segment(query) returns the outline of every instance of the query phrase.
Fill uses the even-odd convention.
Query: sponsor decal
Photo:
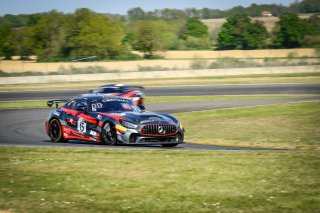
[[[97,134],[95,131],[92,130],[91,129],[89,134],[95,137]]]
[[[101,120],[102,118],[102,116],[101,115],[97,115],[97,119]]]
[[[150,117],[149,119],[141,121],[140,123],[143,123],[141,124],[146,123],[159,122],[164,120],[164,119],[157,117]]]
[[[112,113],[112,115],[119,116],[125,116],[127,114],[123,113]]]
[[[60,114],[61,113],[57,111],[53,111],[53,115],[59,116]]]
[[[67,118],[67,123],[68,123],[72,125],[76,125],[77,123],[77,121],[71,118]]]
[[[128,103],[129,101],[130,100],[122,99],[113,99],[109,98],[111,99],[105,99],[101,101],[106,102],[123,102]]]

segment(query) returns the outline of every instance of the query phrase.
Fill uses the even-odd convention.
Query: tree
[[[160,15],[163,19],[167,20],[171,20],[184,19],[186,18],[186,15],[184,11],[175,9],[170,9],[166,8],[162,10],[161,11]]]
[[[135,7],[137,8],[133,8],[129,10],[128,10],[127,14],[130,20],[143,20],[145,18],[145,14],[144,10],[139,7]]]
[[[201,18],[204,19],[210,19],[211,13],[210,9],[208,8],[203,8],[201,11]]]
[[[313,27],[314,32],[312,33],[316,34],[320,34],[320,19],[319,15],[314,15],[310,17],[307,21],[311,26],[312,27]]]
[[[153,57],[155,51],[165,50],[166,48],[165,38],[164,34],[163,25],[158,21],[141,21],[137,23],[137,25],[136,29],[134,33],[135,40],[133,46],[135,50],[141,51],[145,54],[145,58]]]
[[[218,49],[224,50],[233,49],[261,49],[267,46],[266,40],[267,42],[268,35],[267,31],[265,27],[261,22],[257,21],[252,22],[249,16],[245,14],[237,14],[227,19],[227,20],[222,26],[219,32],[217,42]]]
[[[308,28],[310,29],[308,35],[305,36],[302,41],[302,46],[306,47],[319,48],[320,48],[320,17],[317,15],[312,15],[307,21]]]
[[[292,11],[293,11],[297,13],[316,13],[320,12],[320,1],[318,0],[304,0],[302,1],[297,1],[290,5],[291,12]]]
[[[15,40],[13,38],[13,30],[11,26],[12,25],[6,24],[1,26],[0,27],[0,56],[5,56],[6,59],[10,59],[11,57],[11,56],[15,55],[17,49],[16,44],[17,44]]]
[[[273,31],[273,45],[278,48],[294,48],[301,47],[303,38],[307,35],[310,34],[311,29],[307,22],[299,18],[296,14],[292,13],[288,13],[285,15],[281,16],[279,20],[276,24],[275,28]]]
[[[181,37],[185,39],[189,36],[195,37],[197,38],[201,38],[208,37],[208,27],[200,21],[198,19],[192,18],[188,18],[182,33],[182,35]]]
[[[121,53],[121,42],[124,36],[124,31],[122,26],[119,22],[115,20],[111,20],[107,17],[103,15],[98,14],[87,9],[78,9],[73,16],[70,23],[70,27],[69,32],[67,36],[67,41],[66,45],[65,54],[72,57],[77,57],[96,56],[100,58],[112,58]]]
[[[24,45],[24,52],[31,54],[32,53],[38,55],[40,60],[50,60],[53,58],[62,57],[63,55],[62,50],[66,42],[66,23],[65,16],[61,13],[56,11],[52,11],[43,16],[38,20],[37,24],[29,28],[23,41]]]

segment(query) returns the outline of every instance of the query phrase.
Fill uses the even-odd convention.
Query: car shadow
[[[88,148],[93,146],[109,148],[139,148],[143,149],[144,148],[163,149],[183,149],[185,148],[178,145],[175,147],[164,147],[160,145],[157,144],[153,145],[133,144],[126,144],[110,145],[106,145],[101,143],[88,141],[76,140],[69,140],[68,142],[60,143],[54,143],[50,140],[48,139],[46,140],[42,140],[42,142],[54,144],[60,146],[68,146],[77,147],[77,145],[87,145]]]

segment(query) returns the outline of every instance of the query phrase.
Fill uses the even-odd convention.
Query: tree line
[[[302,1],[296,1],[288,6],[286,6],[279,4],[252,4],[248,7],[237,6],[232,8],[228,10],[224,10],[205,8],[200,9],[192,8],[188,8],[183,10],[173,9],[166,9],[150,11],[145,11],[139,7],[130,9],[127,13],[126,18],[133,20],[137,20],[152,19],[159,18],[168,20],[177,19],[191,18],[202,19],[206,19],[225,18],[233,16],[237,14],[243,13],[247,14],[251,17],[256,17],[260,16],[263,11],[271,12],[273,16],[280,16],[285,14],[289,12],[296,13],[320,13],[320,0],[304,0]]]
[[[222,26],[217,36],[211,35],[208,31],[208,27],[196,18],[165,19],[161,18],[125,20],[121,17],[95,13],[89,9],[81,8],[70,14],[66,14],[56,11],[51,11],[47,13],[27,15],[29,19],[23,19],[23,25],[0,21],[0,56],[4,56],[8,59],[15,55],[25,56],[36,55],[39,61],[66,61],[86,59],[99,60],[109,59],[116,60],[126,60],[139,59],[140,56],[133,54],[132,50],[140,51],[144,53],[145,58],[154,58],[158,57],[155,53],[159,51],[172,50],[211,50],[215,49],[219,50],[281,48],[316,47],[320,45],[320,19],[318,15],[314,15],[306,20],[300,19],[295,13],[288,13],[281,15],[274,29],[269,34],[263,23],[258,21],[253,21],[247,13],[240,13],[230,16]]]
[[[300,19],[295,13],[288,13],[279,17],[279,20],[270,34],[261,21],[253,21],[247,14],[237,14],[227,19],[227,20],[222,26],[218,35],[217,42],[217,49],[224,50],[240,49],[244,50],[272,48],[288,48],[311,47],[320,47],[320,17],[317,15],[312,15],[308,20]]]
[[[189,8],[181,10],[177,9],[171,9],[167,8],[159,10],[159,9],[152,11],[144,11],[142,8],[138,7],[128,10],[126,15],[110,14],[104,14],[110,17],[117,17],[123,21],[136,20],[157,19],[172,20],[192,18],[200,19],[204,19],[225,18],[233,16],[237,14],[243,13],[247,14],[251,17],[256,17],[261,16],[262,11],[267,11],[272,13],[272,15],[277,17],[285,14],[289,12],[296,13],[320,13],[320,0],[303,0],[301,1],[296,1],[288,6],[286,6],[279,4],[252,4],[248,7],[237,6],[227,10],[223,10],[206,8],[199,9],[193,8]],[[17,27],[30,26],[36,24],[39,19],[47,13],[27,14],[14,15],[8,14],[0,17],[0,25],[9,24],[13,27]]]

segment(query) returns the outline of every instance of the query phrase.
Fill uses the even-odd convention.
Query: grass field
[[[206,77],[171,78],[143,79],[135,80],[137,79],[123,80],[109,80],[90,82],[57,83],[43,84],[13,84],[1,85],[0,92],[21,91],[44,90],[52,90],[75,89],[92,89],[107,83],[124,83],[143,86],[169,86],[192,85],[204,85],[227,84],[260,84],[283,83],[320,83],[320,73],[296,73],[294,74],[272,74],[250,75],[245,75]]]
[[[297,95],[293,94],[269,95],[225,95],[203,96],[155,96],[146,98],[146,104],[153,103],[167,103],[190,102],[196,102],[211,101],[234,100],[248,100],[263,99],[286,98],[296,98],[315,97],[320,96],[315,94],[301,94]],[[0,110],[9,109],[17,109],[40,108],[47,108],[47,100],[17,100],[13,101],[0,101]]]
[[[320,150],[320,115],[320,101],[314,101],[316,102],[295,103],[253,107],[249,107],[234,109],[228,109],[201,111],[184,113],[178,113],[174,114],[182,123],[186,130],[186,140],[195,143],[235,146],[266,147],[294,149],[299,149]]]
[[[112,150],[51,148],[26,148],[0,147],[0,210],[7,212],[103,212],[246,212],[296,212],[311,213],[319,211],[320,184],[319,179],[319,170],[320,158],[317,152],[273,152],[239,151],[234,152],[218,151],[128,150]]]

